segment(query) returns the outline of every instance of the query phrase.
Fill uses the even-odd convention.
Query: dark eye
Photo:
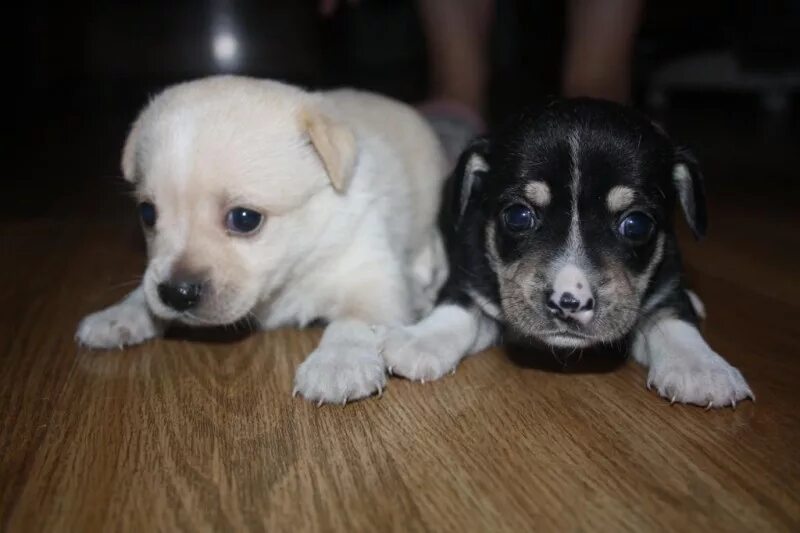
[[[502,213],[502,220],[505,228],[511,232],[522,232],[532,229],[536,223],[536,219],[532,210],[524,204],[514,204],[505,208]]]
[[[653,234],[655,227],[654,221],[647,214],[640,212],[632,212],[624,217],[619,223],[618,232],[625,238],[635,244],[643,244],[647,242]]]
[[[263,219],[263,215],[256,211],[242,207],[235,207],[227,213],[225,224],[228,231],[241,234],[248,234],[253,232],[260,227]]]
[[[138,206],[139,216],[142,223],[146,228],[151,228],[155,225],[157,216],[155,207],[152,203],[148,202],[141,202]]]

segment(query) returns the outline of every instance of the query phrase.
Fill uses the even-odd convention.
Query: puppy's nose
[[[158,295],[164,304],[177,311],[185,311],[196,306],[200,298],[202,292],[202,288],[201,284],[187,281],[173,281],[162,283],[158,285]]]
[[[569,312],[573,312],[577,310],[581,307],[581,302],[574,295],[569,292],[564,292],[559,299],[558,305],[561,309]]]
[[[574,320],[584,325],[590,322],[594,316],[595,303],[589,283],[582,271],[573,265],[567,265],[558,272],[553,283],[553,289],[546,294],[546,305],[552,314],[561,319]]]

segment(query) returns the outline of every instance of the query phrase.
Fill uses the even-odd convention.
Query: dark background
[[[172,82],[224,71],[282,79],[312,87],[351,85],[382,92],[413,103],[426,97],[425,45],[412,0],[364,0],[355,8],[345,6],[331,19],[319,17],[315,1],[307,0],[222,1],[194,0],[119,2],[96,0],[87,2],[30,2],[7,12],[7,114],[11,125],[7,172],[2,181],[3,218],[13,220],[68,216],[133,218],[133,203],[116,201],[124,197],[125,187],[117,178],[119,156],[127,127],[150,94]],[[767,202],[793,218],[798,163],[797,90],[788,92],[782,106],[774,106],[762,92],[715,87],[672,90],[664,106],[648,110],[665,124],[675,138],[692,146],[706,167],[709,195],[741,198],[742,202]],[[634,60],[634,105],[647,109],[654,74],[673,60],[710,50],[729,50],[746,75],[784,75],[799,70],[800,1],[706,1],[700,2],[648,2]],[[494,123],[521,105],[543,103],[557,95],[565,13],[562,1],[498,0],[491,52],[492,71],[489,102],[490,122]],[[216,65],[211,50],[212,28],[221,23],[235,25],[242,58],[236,66]]]

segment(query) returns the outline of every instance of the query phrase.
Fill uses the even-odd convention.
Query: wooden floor
[[[757,395],[757,403],[744,402],[735,409],[713,410],[671,405],[644,389],[644,371],[630,362],[615,368],[588,355],[560,370],[544,363],[522,364],[498,349],[468,359],[452,377],[422,386],[394,378],[381,399],[319,408],[291,396],[292,372],[319,339],[319,330],[260,333],[227,342],[163,340],[125,351],[90,352],[73,344],[74,327],[84,314],[110,303],[132,287],[144,261],[132,216],[109,218],[108,199],[90,195],[80,203],[45,216],[17,218],[0,223],[0,243],[3,256],[0,305],[0,531],[209,530],[324,531],[518,531],[543,530],[800,531],[800,350],[797,218],[792,209],[775,210],[771,202],[721,198],[712,204],[712,237],[699,245],[685,240],[689,273],[710,314],[704,330],[712,346],[742,370]]]

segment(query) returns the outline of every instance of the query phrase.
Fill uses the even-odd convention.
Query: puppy
[[[328,321],[320,345],[297,370],[294,391],[315,402],[345,402],[380,392],[385,383],[385,368],[371,324],[405,324],[432,307],[437,293],[447,276],[447,261],[436,220],[442,185],[447,173],[444,156],[434,133],[410,107],[379,96],[351,90],[312,93],[279,82],[233,77],[213,77],[170,87],[151,101],[136,120],[125,143],[122,160],[123,177],[135,186],[139,214],[146,238],[149,260],[141,285],[118,304],[86,317],[78,327],[77,340],[88,347],[109,348],[139,343],[161,334],[171,321],[197,326],[229,324],[245,319],[264,329]]]
[[[715,407],[731,406],[753,394],[740,373],[709,347],[697,329],[699,308],[682,285],[681,263],[672,221],[677,202],[697,238],[703,235],[707,226],[702,177],[696,161],[684,148],[676,147],[660,128],[634,110],[607,102],[579,99],[554,104],[540,114],[524,113],[493,137],[475,140],[459,160],[450,197],[454,223],[449,226],[448,244],[452,273],[434,313],[415,325],[387,330],[382,349],[391,372],[416,380],[433,380],[453,370],[461,358],[498,342],[502,332],[511,339],[538,343],[554,349],[580,349],[596,345],[627,342],[634,359],[649,367],[647,385],[669,400]]]

